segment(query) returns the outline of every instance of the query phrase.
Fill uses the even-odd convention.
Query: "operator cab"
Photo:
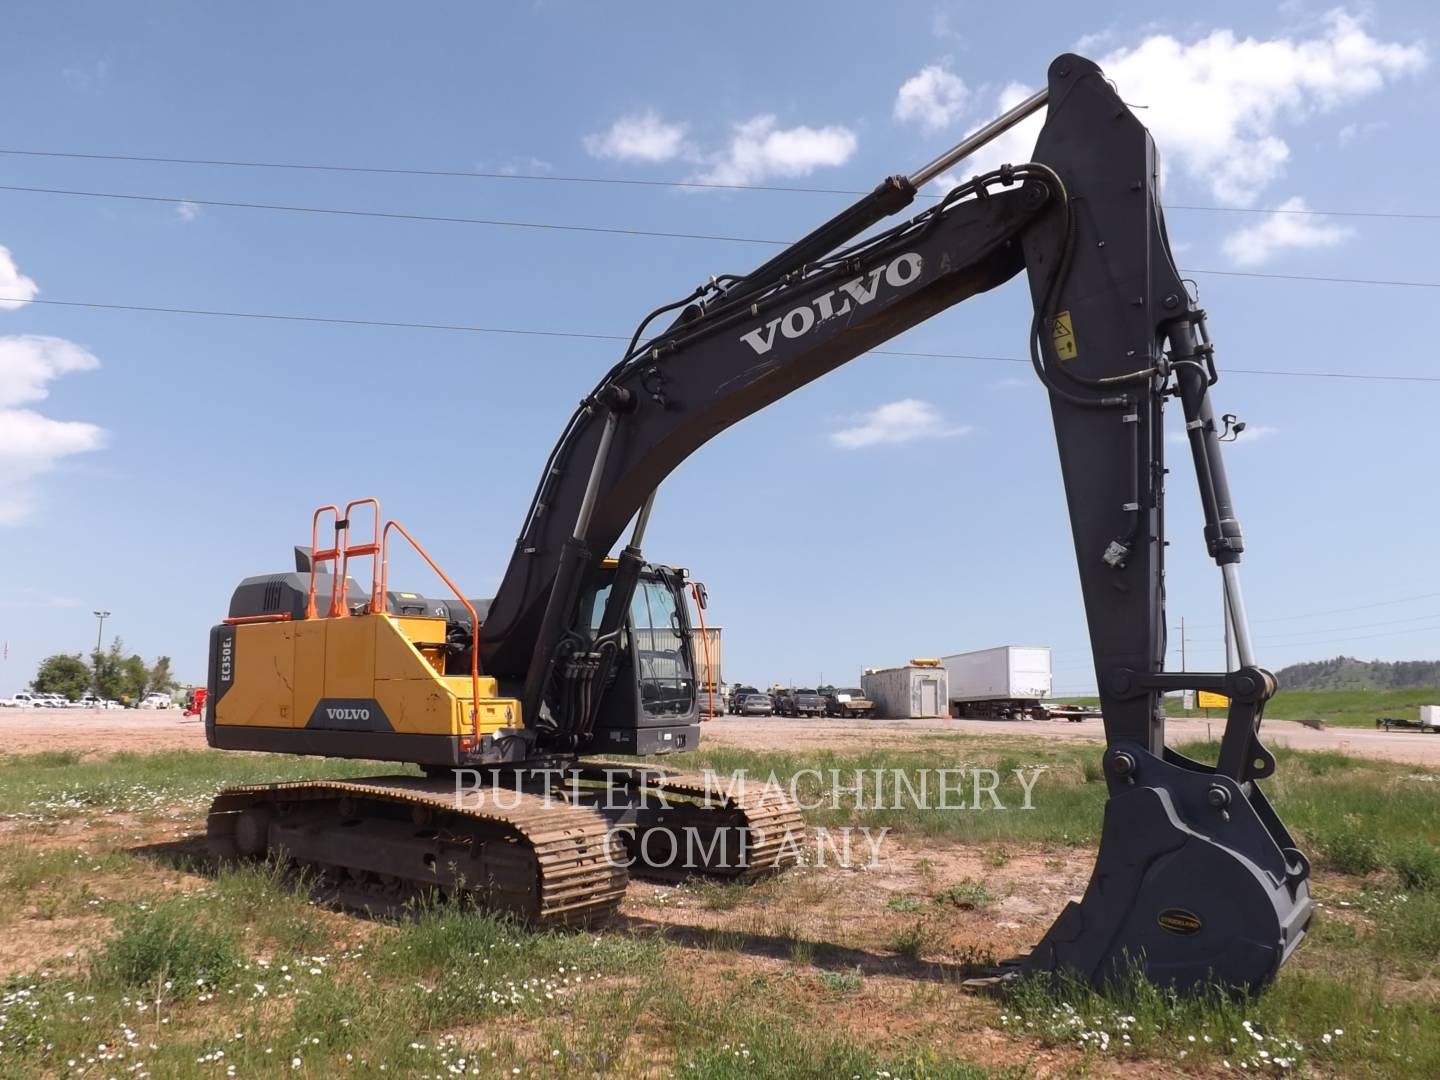
[[[629,616],[620,639],[619,650],[604,689],[589,744],[580,748],[582,752],[646,754],[695,749],[699,736],[694,636],[685,595],[686,579],[684,570],[649,564],[642,571],[630,605]],[[592,638],[599,630],[615,571],[614,560],[605,560],[595,584],[583,594],[579,610],[580,629]]]

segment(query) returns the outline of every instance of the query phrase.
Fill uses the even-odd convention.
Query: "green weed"
[[[117,931],[93,962],[92,973],[102,981],[114,981],[125,987],[150,987],[159,996],[183,998],[219,984],[231,977],[243,963],[234,930],[218,927],[203,917],[195,904],[181,897],[131,909],[117,920]]]
[[[1313,838],[1325,865],[1342,873],[1363,877],[1381,868],[1387,862],[1383,842],[1364,827],[1364,823],[1353,815],[1347,815],[1344,819],[1321,830]]]
[[[857,967],[849,971],[825,971],[818,974],[818,981],[823,988],[834,993],[847,994],[858,992],[863,986],[863,976],[861,970]]]
[[[921,959],[931,946],[931,934],[923,921],[918,921],[892,933],[889,940],[889,948],[900,956],[915,960]]]
[[[1393,865],[1404,888],[1414,891],[1431,891],[1440,889],[1440,850],[1423,840],[1413,840],[1394,854]]]
[[[947,887],[936,896],[936,903],[947,903],[963,910],[977,910],[989,906],[993,901],[992,895],[982,882],[967,879]]]
[[[887,909],[895,912],[908,914],[920,911],[924,908],[924,902],[919,898],[907,895],[897,895],[888,899],[886,903]]]

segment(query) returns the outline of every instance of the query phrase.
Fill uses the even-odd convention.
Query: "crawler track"
[[[602,925],[619,907],[628,879],[624,855],[605,818],[592,809],[513,790],[467,792],[458,805],[452,780],[377,776],[351,781],[313,781],[228,788],[213,801],[206,826],[214,852],[221,857],[258,856],[276,850],[320,872],[346,906],[392,908],[416,890],[428,888],[470,897],[488,908],[513,912],[539,928]]]
[[[633,858],[637,873],[667,878],[700,874],[746,881],[797,863],[803,840],[801,811],[782,788],[766,784],[616,763],[586,763],[584,768],[614,774],[609,784],[584,788],[579,802],[561,785],[548,794],[505,787],[465,788],[459,800],[454,779],[396,776],[241,786],[225,789],[212,802],[206,826],[212,850],[222,860],[280,854],[317,875],[323,893],[344,907],[390,914],[426,890],[468,898],[489,909],[510,912],[539,928],[600,926],[615,914],[624,896]],[[592,803],[610,805],[618,788],[622,813],[608,813]]]

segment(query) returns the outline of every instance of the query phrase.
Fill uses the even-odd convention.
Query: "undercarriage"
[[[797,862],[804,838],[800,810],[781,787],[693,773],[620,764],[582,762],[556,769],[460,770],[430,777],[390,776],[230,787],[217,796],[210,809],[207,830],[213,852],[222,859],[279,857],[312,874],[319,893],[345,908],[394,915],[421,896],[435,895],[468,900],[487,910],[508,913],[537,928],[601,926],[617,912],[630,875],[678,880],[694,875],[730,879],[756,878]]]

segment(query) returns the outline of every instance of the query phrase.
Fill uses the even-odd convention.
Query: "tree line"
[[[1417,688],[1440,687],[1440,661],[1363,661],[1353,657],[1339,656],[1331,659],[1294,664],[1275,673],[1280,686],[1289,690],[1332,690],[1365,689],[1394,690]]]
[[[151,665],[137,654],[126,655],[122,640],[116,637],[108,650],[93,650],[88,662],[78,653],[53,655],[41,661],[31,687],[36,693],[57,693],[73,703],[90,692],[102,698],[127,703],[138,702],[151,693],[168,694],[180,685],[171,673],[171,657],[161,656]]]

